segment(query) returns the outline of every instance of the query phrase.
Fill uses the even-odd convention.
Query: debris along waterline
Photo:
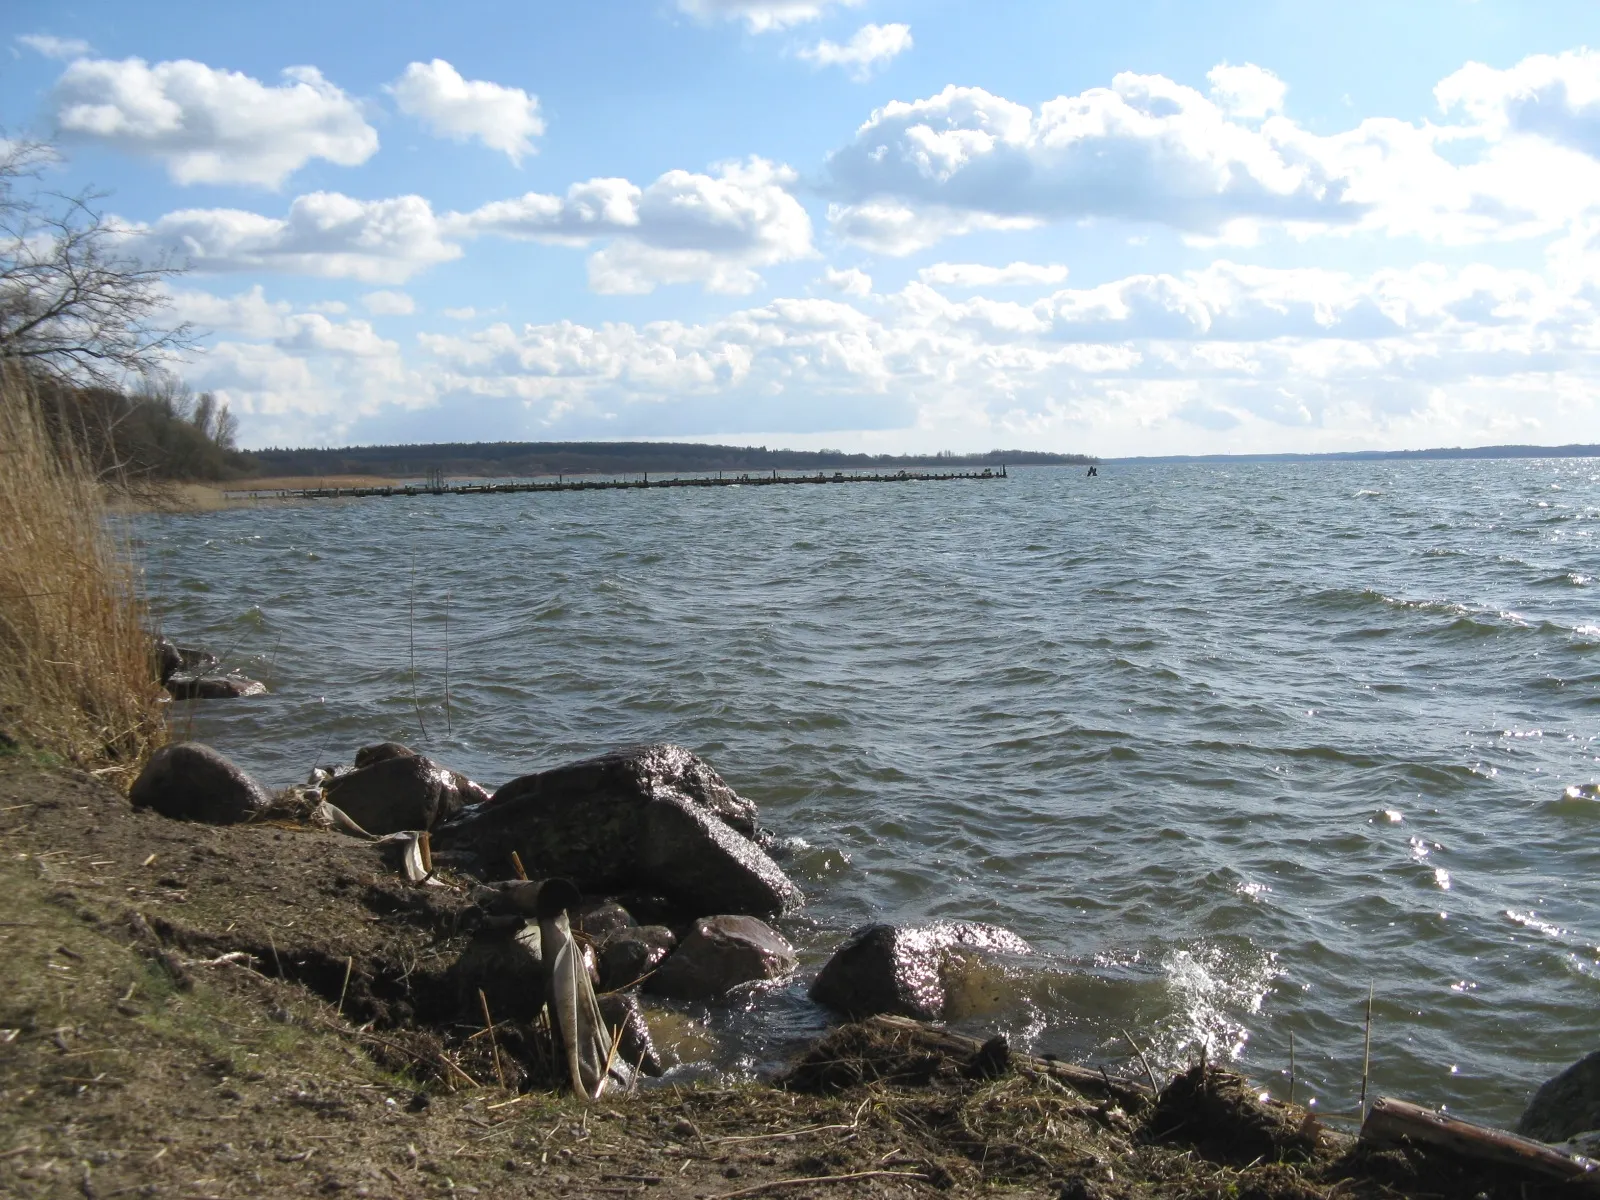
[[[872,1170],[907,1171],[963,1196],[997,1185],[1126,1189],[1143,1182],[1148,1193],[1314,1197],[1373,1193],[1516,1197],[1542,1194],[1521,1162],[1494,1167],[1401,1130],[1397,1151],[1328,1131],[1302,1109],[1272,1101],[1241,1077],[1215,1067],[1193,1066],[1154,1097],[1145,1081],[1018,1053],[1002,1039],[965,1038],[932,1024],[884,1014],[837,1029],[812,1048],[778,1089],[759,1083],[614,1096],[584,1111],[581,1134],[560,1141],[561,1122],[579,1127],[579,1113],[538,1095],[560,1069],[528,1070],[551,1031],[484,987],[485,974],[452,970],[478,940],[500,941],[528,898],[518,880],[487,888],[454,864],[436,862],[444,887],[409,885],[377,844],[271,816],[223,828],[128,810],[107,791],[56,799],[30,779],[28,825],[8,837],[19,857],[0,860],[8,894],[38,893],[37,919],[55,920],[40,953],[66,945],[74,972],[96,956],[94,939],[119,930],[117,906],[136,906],[151,915],[132,945],[114,944],[190,987],[88,987],[158,1013],[162,1004],[184,1006],[186,1023],[203,1019],[215,985],[259,998],[266,1021],[230,1016],[230,1038],[278,1025],[363,1048],[381,1063],[409,1070],[424,1089],[398,1113],[352,1129],[355,1153],[372,1161],[381,1128],[421,1146],[402,1170],[495,1134],[506,1147],[479,1170],[452,1157],[456,1183],[492,1184],[485,1171],[561,1172],[581,1193],[601,1172],[662,1176],[685,1169],[705,1196],[817,1177],[833,1182]],[[295,1054],[250,1055],[263,1072],[293,1070],[293,1104],[269,1103],[253,1119],[261,1133],[295,1109],[359,1113],[360,1098],[334,1099],[309,1073],[304,1040]],[[13,1042],[60,1076],[58,1042],[79,1043],[91,1025],[53,1017],[17,1029]],[[1536,1146],[1537,1156],[1586,1184],[1593,1173],[1572,1155]],[[68,886],[77,890],[76,906],[111,905],[98,926],[74,910],[51,916]],[[97,874],[57,848],[95,837]],[[484,1126],[483,1114],[509,1092],[528,1099],[506,1111],[508,1124]],[[284,917],[306,903],[305,885],[314,884],[315,927]],[[213,1130],[199,1127],[169,1145],[173,1159]],[[269,1099],[246,1074],[229,1083],[251,1101]],[[158,883],[141,863],[153,853],[176,874]],[[100,1192],[114,1191],[117,1168],[111,1164],[93,1181]],[[497,1046],[505,1056],[506,1089],[497,1088],[492,1058]],[[122,1015],[121,1038],[138,1036],[143,1017]],[[107,1096],[132,1083],[73,1084]],[[720,780],[707,768],[697,781],[707,799]],[[276,970],[266,944],[268,928],[280,929]],[[458,1112],[464,1127],[453,1137],[438,1126]],[[54,1120],[25,1145],[56,1138]],[[292,1145],[259,1169],[292,1162]],[[319,1162],[342,1153],[318,1141]],[[673,756],[657,754],[640,764],[672,765]],[[604,1121],[604,1147],[588,1141]]]
[[[934,482],[962,480],[991,480],[1008,478],[1004,464],[998,471],[988,468],[971,472],[944,472],[828,473],[799,474],[785,473],[696,476],[650,479],[647,472],[637,479],[591,479],[490,483],[433,483],[379,486],[228,491],[227,496],[258,499],[327,499],[415,497],[450,495],[486,495],[604,490],[828,484]]]

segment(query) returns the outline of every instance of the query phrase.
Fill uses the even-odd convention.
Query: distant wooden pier
[[[899,483],[1006,479],[1004,464],[997,471],[991,468],[969,472],[927,472],[901,471],[886,473],[817,473],[726,474],[651,479],[646,472],[641,478],[581,479],[544,481],[450,484],[436,478],[426,483],[363,487],[344,487],[229,491],[227,495],[257,498],[298,499],[335,499],[381,497],[419,497],[445,495],[482,495],[631,489],[760,486],[814,484]]]

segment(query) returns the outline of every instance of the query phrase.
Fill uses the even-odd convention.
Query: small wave
[[[1273,980],[1283,973],[1275,954],[1254,949],[1236,951],[1205,941],[1193,947],[1173,951],[1160,963],[1177,1007],[1178,1025],[1161,1047],[1161,1056],[1174,1067],[1189,1048],[1197,1044],[1207,1047],[1211,1055],[1233,1059],[1242,1054],[1250,1035],[1244,1018],[1259,1013]]]
[[[1548,921],[1539,918],[1534,910],[1523,912],[1507,909],[1503,914],[1509,919],[1519,925],[1553,938],[1562,938],[1570,931]]]

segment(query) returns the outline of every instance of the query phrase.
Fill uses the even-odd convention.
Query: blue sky
[[[172,311],[209,332],[175,371],[228,399],[249,446],[422,440],[665,437],[875,450],[1038,448],[1118,454],[1600,441],[1600,52],[1600,10],[1591,4],[1477,2],[976,4],[939,0],[671,0],[566,4],[121,5],[20,1],[1,14],[0,120],[8,132],[54,138],[63,153],[51,189],[104,188],[130,253],[175,255],[191,268],[171,285]]]

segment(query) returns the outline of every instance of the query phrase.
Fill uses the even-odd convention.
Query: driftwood
[[[1416,1144],[1443,1151],[1473,1162],[1507,1167],[1547,1178],[1573,1182],[1585,1194],[1600,1194],[1600,1165],[1592,1160],[1564,1152],[1552,1146],[1505,1131],[1472,1124],[1424,1107],[1391,1098],[1378,1098],[1372,1105],[1360,1130],[1361,1141],[1381,1145]]]
[[[1111,1098],[1124,1103],[1152,1102],[1155,1094],[1149,1085],[1141,1081],[1051,1059],[1038,1058],[1011,1051],[1010,1062],[1014,1067],[1050,1076],[1085,1094]],[[862,1024],[886,1033],[909,1036],[918,1042],[963,1059],[972,1059],[984,1046],[982,1040],[951,1032],[911,1018],[884,1014],[870,1017]]]

